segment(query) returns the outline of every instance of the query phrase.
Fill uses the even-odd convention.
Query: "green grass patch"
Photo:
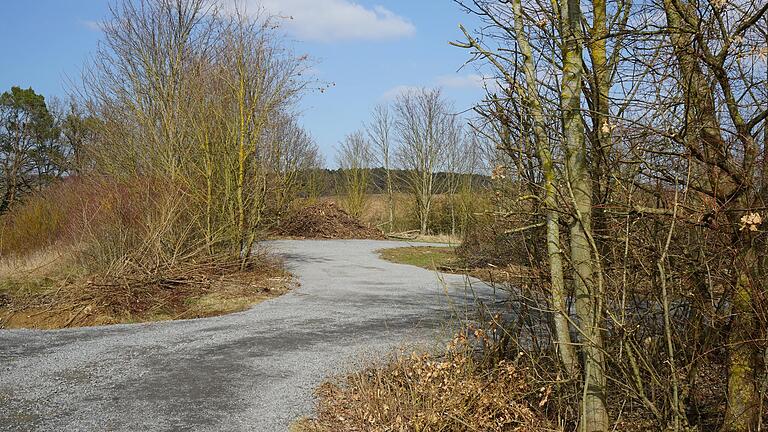
[[[391,262],[416,266],[432,270],[458,267],[458,258],[453,247],[411,246],[407,247],[382,249],[377,251],[381,258]]]

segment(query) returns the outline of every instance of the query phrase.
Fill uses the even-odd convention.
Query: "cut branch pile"
[[[14,295],[0,295],[0,328],[64,328],[72,326],[85,326],[149,320],[205,317],[236,311],[261,299],[280,294],[290,287],[290,276],[282,270],[282,265],[270,257],[260,257],[243,268],[240,261],[216,254],[208,259],[149,267],[128,260],[122,268],[114,268],[105,273],[65,279],[59,285],[42,288],[15,290]],[[211,305],[197,303],[205,296],[210,296]]]
[[[298,209],[286,219],[284,223],[277,230],[277,234],[283,236],[305,238],[350,239],[384,239],[384,235],[380,230],[367,226],[332,202],[322,202]]]

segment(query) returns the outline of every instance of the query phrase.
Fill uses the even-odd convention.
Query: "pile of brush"
[[[277,230],[276,234],[289,237],[306,238],[349,239],[384,239],[384,235],[380,230],[367,226],[332,202],[323,202],[306,206],[298,209],[288,216]]]

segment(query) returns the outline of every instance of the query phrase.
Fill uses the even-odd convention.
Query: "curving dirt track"
[[[285,257],[289,270],[298,277],[302,287],[283,296],[258,305],[245,312],[207,319],[48,331],[0,330],[0,431],[285,431],[293,420],[313,412],[313,390],[323,379],[356,366],[363,358],[382,355],[405,345],[437,343],[446,335],[444,326],[451,314],[462,313],[473,301],[462,276],[442,275],[447,286],[440,283],[435,273],[419,268],[385,262],[377,257],[375,249],[404,246],[401,242],[363,240],[273,241],[273,248]],[[493,295],[487,287],[477,284],[483,298]]]

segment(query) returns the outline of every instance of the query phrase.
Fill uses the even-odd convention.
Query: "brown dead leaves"
[[[512,361],[503,360],[491,363],[479,360],[472,353],[471,345],[473,336],[483,338],[471,330],[468,338],[463,332],[451,341],[447,353],[439,357],[426,354],[401,356],[381,367],[375,367],[350,375],[341,383],[326,383],[317,391],[320,398],[317,419],[307,421],[301,426],[306,430],[315,432],[342,431],[406,432],[453,431],[534,431],[553,430],[538,412],[541,405],[546,404],[551,391],[530,388],[527,368]]]

